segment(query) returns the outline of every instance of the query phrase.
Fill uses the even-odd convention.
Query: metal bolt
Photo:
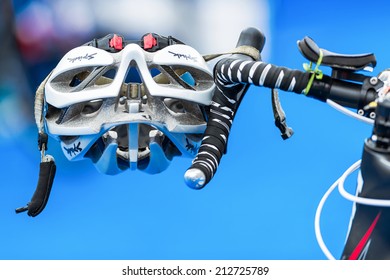
[[[142,104],[146,104],[147,102],[147,95],[143,95],[142,98]]]
[[[376,77],[372,77],[370,78],[370,82],[372,85],[376,85],[378,82],[378,78]]]
[[[125,96],[121,96],[123,97],[120,97],[119,102],[121,105],[124,105],[127,99]]]

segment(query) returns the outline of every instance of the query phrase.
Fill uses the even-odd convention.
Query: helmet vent
[[[170,79],[171,82],[179,85],[186,89],[195,90],[192,86],[183,79],[180,75],[184,74],[186,72],[182,73],[181,72],[183,71],[176,71],[171,68],[172,67],[162,65],[161,68]]]
[[[93,100],[85,103],[83,108],[81,112],[82,115],[87,116],[95,115],[99,110],[101,107],[103,103],[103,100],[101,99],[96,99],[98,100]]]

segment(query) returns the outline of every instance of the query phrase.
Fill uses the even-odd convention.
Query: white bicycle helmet
[[[163,37],[156,34],[147,34],[139,41],[126,41],[120,36],[111,34],[98,40],[94,40],[67,53],[48,77],[44,88],[45,108],[43,114],[44,123],[48,134],[60,141],[63,152],[69,160],[91,159],[99,171],[106,174],[116,174],[130,168],[144,171],[153,174],[165,170],[174,156],[195,156],[201,141],[203,133],[206,127],[208,107],[211,103],[214,89],[213,75],[202,56],[194,49],[171,37]]]

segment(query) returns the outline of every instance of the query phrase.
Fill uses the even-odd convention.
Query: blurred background
[[[112,33],[119,33],[130,39],[137,39],[147,32],[171,35],[194,47],[202,54],[227,51],[233,48],[241,30],[250,25],[262,30],[268,38],[261,58],[271,63],[301,70],[305,60],[297,50],[296,41],[309,34],[322,48],[341,53],[356,53],[375,52],[378,62],[374,75],[388,67],[388,3],[384,1],[352,1],[244,0],[240,1],[228,0],[117,0],[113,1],[91,0],[3,0],[0,4],[0,149],[1,156],[0,215],[0,259],[324,259],[314,235],[314,218],[316,207],[328,187],[354,162],[360,158],[364,141],[371,133],[371,127],[347,117],[320,102],[294,94],[281,92],[280,97],[290,126],[294,128],[296,135],[284,142],[273,123],[270,90],[252,87],[243,102],[233,125],[227,155],[223,158],[216,176],[206,188],[200,191],[191,190],[184,184],[183,175],[192,160],[188,158],[176,158],[165,172],[153,176],[134,170],[114,176],[100,175],[89,161],[68,162],[55,141],[51,140],[49,150],[56,158],[57,173],[49,202],[44,212],[34,219],[24,214],[15,215],[14,209],[29,201],[36,187],[40,155],[37,149],[37,133],[33,118],[33,101],[36,88],[67,51],[88,41]],[[325,241],[336,258],[341,254],[347,230],[352,204],[343,200],[337,192],[332,194],[324,209],[322,224]],[[353,192],[354,183],[352,179],[349,186]]]

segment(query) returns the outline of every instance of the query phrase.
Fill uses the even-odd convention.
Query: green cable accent
[[[314,80],[314,78],[321,80],[323,76],[323,72],[319,69],[318,69],[321,63],[322,63],[323,55],[322,49],[320,49],[319,57],[317,61],[316,66],[313,70],[312,67],[312,62],[309,63],[311,64],[304,63],[303,66],[304,70],[308,72],[311,72],[312,74],[306,87],[304,91],[303,92],[306,96],[310,90]]]

